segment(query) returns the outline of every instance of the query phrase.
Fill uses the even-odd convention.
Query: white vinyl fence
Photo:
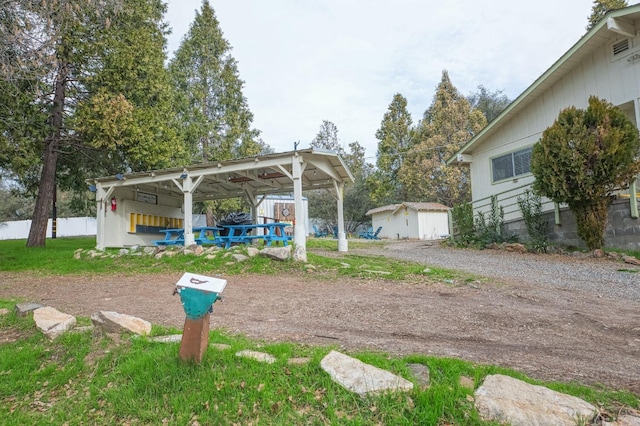
[[[96,235],[96,217],[79,217],[75,218],[57,218],[57,237],[84,236]],[[31,220],[23,220],[21,221],[16,221],[0,222],[0,240],[27,239],[31,224]],[[52,229],[51,219],[49,219],[47,229],[47,238],[50,238]]]

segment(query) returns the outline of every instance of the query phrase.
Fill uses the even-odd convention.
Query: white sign
[[[176,287],[181,288],[191,288],[213,293],[221,293],[225,288],[227,281],[223,279],[208,277],[207,276],[189,273],[184,273],[180,280],[176,283]]]

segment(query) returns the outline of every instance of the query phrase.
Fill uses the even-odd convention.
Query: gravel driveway
[[[552,288],[592,291],[604,297],[631,300],[640,302],[640,268],[620,262],[604,259],[582,259],[567,255],[546,255],[524,254],[495,250],[458,249],[441,247],[437,243],[425,242],[387,241],[382,249],[355,250],[434,266],[467,272],[481,276],[497,279],[508,282],[521,282]]]

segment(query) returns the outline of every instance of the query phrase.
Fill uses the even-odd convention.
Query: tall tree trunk
[[[50,207],[52,203],[53,191],[55,183],[55,178],[57,162],[57,154],[60,143],[65,99],[65,90],[69,68],[69,64],[62,64],[58,69],[55,86],[52,111],[49,119],[51,131],[45,142],[43,164],[32,222],[27,242],[27,247],[44,247],[46,240],[46,234]]]

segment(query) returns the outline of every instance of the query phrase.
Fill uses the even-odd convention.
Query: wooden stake
[[[201,362],[208,345],[208,339],[210,323],[210,313],[207,312],[203,317],[196,319],[185,319],[185,321],[179,354],[182,361],[193,361],[199,364]]]

